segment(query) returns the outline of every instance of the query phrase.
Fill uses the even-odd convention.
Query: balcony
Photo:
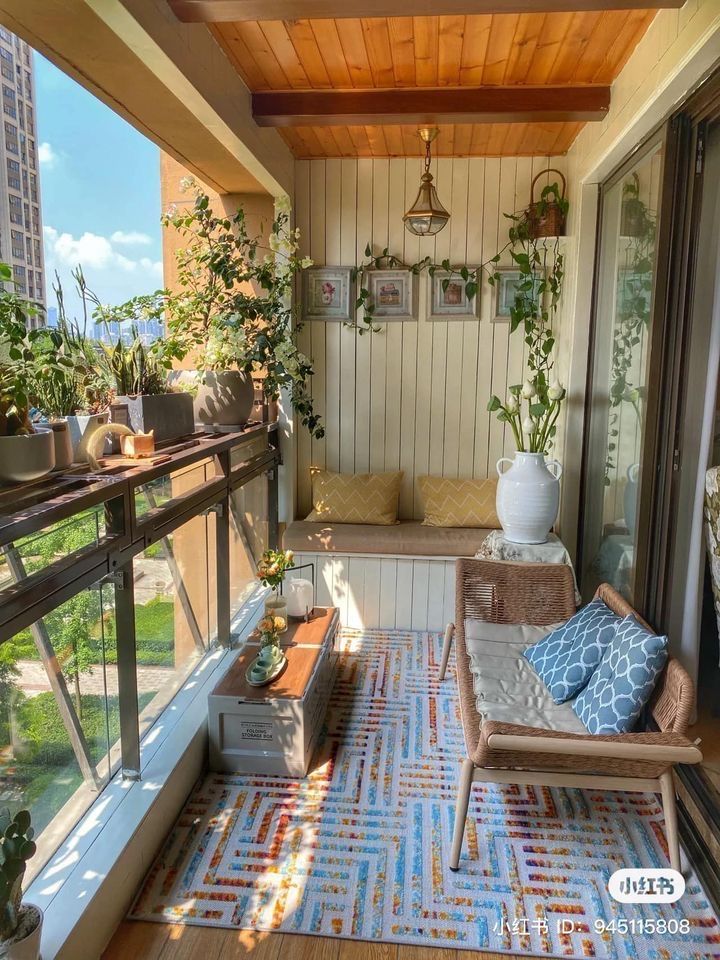
[[[184,340],[165,366],[201,366],[219,342],[231,358],[226,371],[214,355],[208,373],[252,372],[280,412],[163,441],[145,463],[110,454],[26,484],[0,487],[0,757],[0,806],[30,809],[38,843],[26,875],[27,899],[44,909],[44,960],[177,956],[421,960],[511,956],[712,957],[720,940],[720,791],[716,753],[720,592],[717,395],[720,360],[717,213],[720,196],[720,11],[715,0],[603,3],[434,2],[412,14],[394,0],[347,9],[319,0],[113,0],[1,0],[0,19],[161,146],[166,286],[146,329]],[[282,590],[313,597],[279,642],[278,661],[256,662],[269,633],[257,565],[274,548],[294,552]],[[578,613],[610,619],[584,628],[577,688],[556,697],[553,653],[537,643]],[[182,309],[199,261],[221,278],[220,307]],[[654,896],[647,879],[687,885],[677,902],[625,902],[620,894]],[[182,260],[199,222],[215,244],[215,257]],[[531,494],[509,496],[511,471],[543,472]],[[644,870],[643,889],[614,889],[612,876],[624,869]],[[633,708],[606,730],[603,708],[631,699]],[[107,336],[122,344],[126,317],[106,314]],[[642,645],[622,697],[620,660]]]

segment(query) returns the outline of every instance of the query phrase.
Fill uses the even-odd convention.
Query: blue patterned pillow
[[[643,708],[650,698],[659,675],[664,667],[668,657],[666,636],[658,636],[650,632],[629,615],[622,620],[598,667],[584,689],[572,704],[572,708],[591,734],[613,734],[629,732],[634,726]]]
[[[600,662],[621,620],[601,599],[595,599],[579,611],[564,624],[553,631],[536,644],[525,649],[524,655],[546,685],[555,703],[562,703],[574,697],[586,684]]]

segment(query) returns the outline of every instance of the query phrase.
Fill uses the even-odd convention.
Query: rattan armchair
[[[662,797],[670,862],[674,869],[681,869],[672,767],[676,763],[697,763],[703,759],[699,750],[685,735],[695,698],[693,682],[679,662],[671,657],[659,679],[648,709],[659,731],[609,735],[576,734],[495,721],[483,721],[477,709],[465,639],[465,620],[472,619],[493,623],[547,625],[568,619],[575,612],[574,587],[571,569],[561,564],[527,564],[461,559],[456,564],[456,619],[454,627],[459,695],[467,755],[462,764],[449,869],[458,870],[472,783],[476,781],[660,793]],[[595,594],[622,617],[631,612],[641,623],[645,623],[614,589],[604,583]],[[449,628],[446,637],[446,654],[454,631]]]

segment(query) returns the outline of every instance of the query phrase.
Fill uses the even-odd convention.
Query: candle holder
[[[287,604],[288,616],[294,619],[309,622],[314,609],[315,587],[315,574],[314,563],[311,562],[293,567],[293,571],[311,569],[311,581],[294,577],[287,581],[289,587],[296,584],[286,598]],[[285,589],[283,584],[281,589]]]

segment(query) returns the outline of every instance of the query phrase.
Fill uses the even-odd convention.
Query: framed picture
[[[514,267],[497,267],[496,272],[501,275],[495,286],[495,308],[494,321],[509,321],[511,316],[511,309],[514,305],[518,284],[522,283],[523,277],[521,271]],[[537,288],[543,281],[542,273],[538,273],[535,278],[535,295],[539,296]]]
[[[364,276],[364,284],[369,293],[368,300],[374,309],[373,320],[378,321],[398,320],[403,321],[417,319],[417,276],[409,269],[397,269],[393,270],[368,270]]]
[[[306,321],[331,321],[350,322],[353,318],[355,308],[354,301],[354,284],[352,280],[352,268],[348,267],[317,266],[306,269],[303,274],[304,289],[303,316]]]
[[[458,319],[477,319],[479,298],[477,293],[471,298],[467,298],[465,290],[466,283],[460,276],[444,271],[438,270],[429,278],[430,288],[430,301],[429,320]],[[477,281],[477,270],[471,272],[470,279]],[[448,281],[444,288],[444,281]]]

